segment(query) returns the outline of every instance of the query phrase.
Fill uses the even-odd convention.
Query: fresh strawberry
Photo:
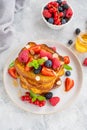
[[[52,14],[46,9],[44,9],[43,12],[43,16],[46,18],[51,18]]]
[[[65,91],[69,91],[74,85],[74,80],[70,79],[71,78],[66,78],[65,81]]]
[[[47,59],[51,59],[52,58],[52,54],[51,53],[46,51],[42,49],[40,52],[40,57],[45,57],[45,56],[49,58]]]
[[[41,71],[42,74],[46,76],[55,76],[55,74],[53,70],[43,66],[43,67]]]
[[[50,104],[53,106],[55,106],[59,103],[60,99],[59,97],[51,97],[53,98],[49,99]]]
[[[35,45],[37,46],[30,47],[29,50],[31,50],[35,52],[35,53],[39,53],[41,49],[41,46],[39,45]]]
[[[10,68],[8,68],[8,72],[10,76],[16,79],[17,77],[17,73],[15,67],[14,66]]]
[[[70,63],[70,59],[69,56],[64,56],[64,62],[65,64],[69,64]]]
[[[28,57],[29,51],[26,49],[25,49],[21,51],[18,57],[18,60],[23,63],[27,63],[29,59],[29,55]]]
[[[87,66],[87,58],[85,58],[83,62],[83,65],[86,66]]]
[[[53,58],[52,61],[52,68],[54,69],[58,69],[56,68],[60,67],[60,62],[58,58]]]

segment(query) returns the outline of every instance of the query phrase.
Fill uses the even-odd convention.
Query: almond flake
[[[37,82],[38,81],[40,80],[40,76],[36,76],[35,78]]]
[[[48,59],[48,57],[44,56],[46,57],[42,57],[43,59],[47,61]]]
[[[59,86],[63,83],[61,82],[63,81],[59,80],[55,83]]]
[[[30,48],[30,45],[28,45],[24,46],[28,49]]]
[[[56,53],[54,53],[53,56],[53,58],[58,58],[58,54]]]

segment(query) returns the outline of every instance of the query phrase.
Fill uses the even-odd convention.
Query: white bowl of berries
[[[52,29],[61,29],[70,22],[73,16],[73,11],[71,7],[67,2],[68,1],[57,0],[55,1],[53,1],[48,3],[43,7],[41,12],[42,16],[43,19],[46,24]]]

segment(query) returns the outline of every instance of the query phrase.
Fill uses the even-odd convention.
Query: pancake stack
[[[37,94],[42,94],[48,92],[55,87],[57,81],[61,79],[60,78],[63,74],[64,76],[64,66],[63,68],[64,62],[64,58],[58,54],[54,48],[49,47],[45,44],[41,44],[37,45],[37,44],[33,42],[29,42],[19,53],[17,58],[15,60],[15,67],[17,72],[19,76],[21,86],[25,89],[30,90]],[[46,63],[48,60],[52,62],[52,65],[48,67],[47,68]],[[40,71],[39,69],[40,67]]]

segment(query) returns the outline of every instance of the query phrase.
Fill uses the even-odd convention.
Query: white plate
[[[18,87],[15,87],[14,83],[13,82],[13,78],[10,77],[7,71],[8,69],[9,64],[16,58],[18,53],[21,49],[24,46],[22,46],[18,48],[12,53],[11,54],[6,63],[3,74],[3,78],[5,89],[9,96],[15,104],[19,106],[21,108],[27,111],[38,114],[47,114],[55,112],[58,112],[65,109],[66,108],[71,105],[72,102],[75,102],[76,98],[79,93],[82,86],[82,83],[83,77],[81,65],[79,61],[73,52],[65,46],[64,45],[57,42],[52,41],[40,40],[41,41],[36,41],[36,43],[44,43],[50,46],[54,46],[56,47],[59,54],[64,56],[67,55],[69,56],[71,60],[70,65],[71,67],[72,65],[73,71],[72,69],[70,78],[74,79],[75,84],[73,88],[68,92],[65,92],[64,89],[64,81],[66,77],[64,75],[62,78],[62,86],[54,90],[52,90],[52,91],[55,97],[56,96],[60,97],[60,100],[59,105],[58,103],[55,107],[51,106],[48,102],[44,107],[39,107],[32,104],[31,104],[21,101],[19,96],[21,92],[22,94],[26,91],[20,87],[20,83]]]

